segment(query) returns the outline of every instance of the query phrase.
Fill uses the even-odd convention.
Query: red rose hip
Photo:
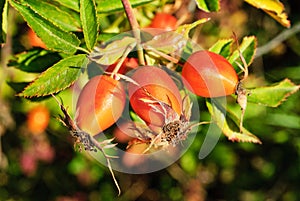
[[[152,28],[157,28],[162,29],[168,31],[175,30],[177,26],[177,18],[170,14],[166,13],[157,13],[154,18],[153,18],[151,23],[149,27]]]
[[[94,77],[85,85],[80,94],[79,98],[77,102],[76,110],[76,122],[79,128],[87,132],[93,136],[106,129],[112,125],[118,120],[121,115],[123,111],[125,106],[126,96],[124,89],[120,82],[116,80],[109,76],[103,75],[99,75]]]
[[[225,58],[218,54],[204,50],[193,53],[190,57],[189,57],[183,67],[182,72],[182,76],[184,85],[192,92],[199,96],[206,97],[217,97],[226,96],[235,93],[238,82],[239,82],[237,73],[233,67]]]
[[[134,73],[131,78],[137,82],[140,85],[138,86],[132,83],[128,84],[128,88],[130,103],[134,111],[146,122],[151,125],[160,126],[164,125],[166,117],[163,114],[156,111],[147,100],[151,101],[156,100],[160,101],[168,105],[180,116],[182,109],[181,97],[178,89],[176,85],[169,75],[165,71],[160,68],[152,66],[144,66],[138,68]],[[162,109],[158,103],[155,103],[156,107]]]

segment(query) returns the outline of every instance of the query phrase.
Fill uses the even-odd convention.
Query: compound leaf
[[[104,65],[110,65],[114,63],[120,58],[121,58],[126,50],[130,45],[133,49],[135,47],[136,43],[136,39],[132,37],[126,36],[121,39],[117,39],[109,42],[109,43],[102,46],[96,47],[94,49],[89,56],[89,58],[99,64]]]
[[[82,68],[86,66],[88,62],[86,55],[82,54],[74,55],[61,60],[57,63],[45,71],[35,80],[25,88],[22,92],[17,95],[27,97],[37,97],[49,95],[53,93],[56,93],[60,91],[65,89],[75,82],[82,70]]]
[[[247,36],[243,38],[242,42],[239,46],[239,50],[244,58],[248,66],[251,65],[255,55],[257,43],[257,40],[255,36]],[[242,62],[240,60],[240,56],[238,50],[235,50],[229,58],[229,62],[233,65],[237,72],[241,71],[242,70],[238,67],[237,62],[241,65],[243,66]]]
[[[92,0],[80,0],[80,16],[83,29],[83,32],[86,45],[89,50],[93,49],[97,41],[98,31],[98,26],[96,12],[96,6],[94,1]]]
[[[288,79],[285,79],[282,81],[274,84],[270,86],[259,87],[254,89],[249,90],[250,94],[248,97],[248,102],[250,102],[270,107],[275,107],[279,106],[282,102],[286,100],[287,97],[299,90],[300,86],[293,83]]]
[[[36,33],[42,40],[46,45],[48,49],[56,51],[63,52],[67,54],[74,54],[77,50],[78,47],[80,43],[79,39],[72,33],[69,33],[62,30],[58,27],[54,25],[50,22],[41,16],[39,15],[29,7],[25,5],[21,4],[18,3],[13,0],[10,0],[10,4],[20,13],[28,24]]]
[[[71,10],[66,11],[61,9],[56,5],[49,3],[45,1],[35,0],[27,0],[26,2],[30,8],[40,15],[41,16],[55,25],[66,31],[79,31],[81,28],[80,22],[76,19],[79,19],[74,17],[70,14]],[[75,13],[74,11],[73,14]]]
[[[230,55],[232,50],[231,51],[233,40],[234,39],[221,39],[217,41],[214,45],[209,48],[209,51],[211,51],[221,55],[226,58]]]
[[[242,130],[242,132],[238,132],[231,129],[226,119],[226,115],[225,108],[222,108],[222,106],[214,104],[213,105],[211,101],[206,101],[206,104],[211,115],[214,121],[222,131],[225,136],[230,140],[234,142],[248,142],[261,144],[261,142],[258,137],[257,137],[253,134],[247,130],[243,127]],[[233,119],[234,121],[238,119]]]

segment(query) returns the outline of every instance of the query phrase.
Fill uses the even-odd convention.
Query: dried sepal
[[[87,151],[92,151],[96,152],[100,150],[106,159],[107,165],[112,176],[114,182],[117,188],[119,193],[118,193],[120,196],[121,190],[113,172],[110,161],[110,158],[115,158],[118,156],[111,156],[105,153],[104,149],[116,147],[116,144],[111,144],[112,140],[114,139],[110,139],[99,142],[92,136],[88,133],[84,131],[81,130],[76,124],[70,116],[66,109],[56,97],[52,94],[53,97],[57,102],[60,107],[60,108],[64,115],[62,117],[60,114],[60,119],[59,119],[63,124],[63,125],[67,127],[71,135],[71,136],[75,138],[75,146],[78,145],[81,152],[82,147]]]

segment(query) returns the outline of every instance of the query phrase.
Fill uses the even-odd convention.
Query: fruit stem
[[[238,65],[241,69],[242,70],[244,71],[244,75],[242,79],[239,81],[241,82],[245,80],[248,76],[249,72],[248,71],[248,65],[245,59],[240,50],[240,46],[236,35],[233,31],[233,37],[235,41],[237,46],[237,50],[240,58],[243,64],[243,68],[242,66],[238,64]]]
[[[147,50],[151,51],[156,54],[168,60],[169,61],[170,61],[177,64],[179,61],[179,60],[173,57],[166,54],[155,49],[150,47],[150,46],[145,45],[143,46],[147,52]]]
[[[134,47],[135,45],[136,44],[132,44],[128,45],[124,52],[122,56],[115,67],[111,75],[111,77],[114,77],[115,74],[117,74],[123,63],[127,57],[128,55]]]
[[[137,48],[138,58],[140,65],[145,65],[145,62],[143,50],[141,44],[141,39],[139,25],[135,16],[131,5],[129,1],[130,0],[121,0],[126,14],[133,32],[133,34],[137,42]]]
[[[77,47],[76,49],[84,52],[85,53],[89,54],[91,53],[87,50],[81,47]]]

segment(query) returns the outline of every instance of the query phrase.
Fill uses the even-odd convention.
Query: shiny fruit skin
[[[177,20],[174,16],[167,13],[157,13],[154,18],[153,18],[151,23],[149,27],[152,28],[165,29],[163,30],[170,31],[175,30],[177,26]]]
[[[126,143],[130,141],[133,137],[134,135],[133,126],[131,122],[125,121],[117,124],[119,125],[113,130],[113,134],[116,141],[120,143]]]
[[[33,108],[28,112],[27,117],[27,125],[30,132],[35,135],[42,134],[40,133],[44,132],[48,125],[49,124],[50,116],[48,108],[42,105],[40,105]]]
[[[36,47],[40,47],[44,49],[46,49],[47,48],[45,44],[36,34],[32,29],[29,29],[27,35],[28,35],[28,39],[31,46]]]
[[[149,145],[148,143],[140,142],[139,143],[135,143],[131,144],[129,148],[125,151],[122,161],[124,165],[128,167],[132,167],[137,166],[145,162],[146,158],[143,152],[147,149]],[[133,141],[135,140],[134,138]]]
[[[140,86],[129,83],[128,88],[130,104],[137,115],[143,119],[147,123],[151,125],[158,126],[164,125],[165,121],[165,117],[161,114],[154,111],[150,104],[142,100],[154,100],[145,93],[144,88],[156,99],[167,104],[179,115],[181,114],[182,105],[180,93],[176,85],[169,75],[164,71],[160,68],[152,66],[144,66],[138,68],[133,74],[131,78],[137,82]],[[159,104],[157,102],[156,106],[160,108]]]
[[[237,73],[233,67],[225,58],[218,54],[204,50],[193,53],[190,57],[189,57],[184,65],[182,70],[182,74],[183,82],[187,89],[199,96],[206,97],[217,97],[226,96],[235,93],[238,82],[239,82]]]
[[[126,96],[124,89],[120,82],[116,80],[109,76],[103,75],[99,75],[94,77],[85,85],[80,94],[77,102],[76,111],[76,122],[79,128],[87,132],[93,136],[103,131],[108,128],[112,125],[118,120],[121,115],[123,111],[125,106]]]

